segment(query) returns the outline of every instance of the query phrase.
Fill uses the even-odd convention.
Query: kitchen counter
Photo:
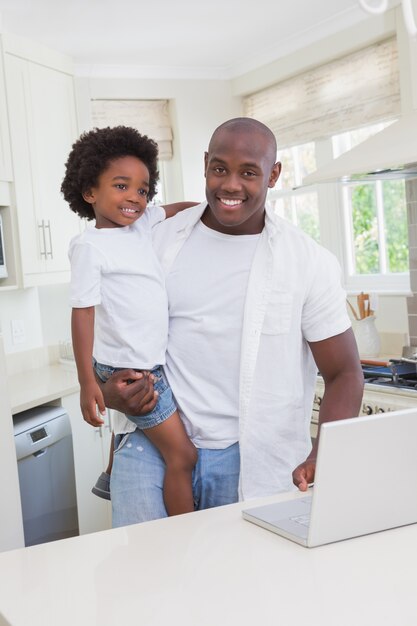
[[[415,626],[417,622],[417,579],[415,573],[417,558],[417,524],[312,549],[307,549],[243,520],[240,504],[233,505],[79,537],[0,554],[0,626],[142,626],[252,626],[259,624],[270,626],[371,626]],[[297,493],[280,495],[274,499],[301,497]],[[273,500],[269,498],[261,501],[251,501],[250,506]]]
[[[51,365],[44,365],[36,369],[27,370],[21,373],[15,374],[8,376],[8,389],[10,400],[11,409],[13,414],[53,401],[70,394],[78,392],[79,387],[75,368],[70,368],[58,363]]]
[[[79,389],[75,365],[74,363],[65,364],[57,363],[49,365],[43,365],[37,369],[31,369],[8,376],[8,388],[12,414],[49,402],[56,400],[72,393],[77,393]],[[377,391],[383,394],[413,398],[417,400],[417,390],[383,386],[370,383],[366,383],[364,388],[370,391]],[[318,376],[318,384],[323,384],[322,378]]]

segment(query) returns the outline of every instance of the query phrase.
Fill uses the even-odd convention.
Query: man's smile
[[[245,201],[242,199],[234,199],[218,198],[221,203],[229,207],[234,207],[239,206]]]

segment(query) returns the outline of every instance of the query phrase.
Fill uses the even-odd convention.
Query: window
[[[289,146],[330,137],[336,133],[386,120],[395,117],[400,111],[400,97],[397,43],[395,38],[391,38],[304,72],[244,98],[243,106],[245,115],[256,118],[265,123],[276,135],[279,145]]]
[[[353,287],[357,283],[363,285],[364,279],[372,289],[382,284],[387,288],[407,288],[407,277],[409,269],[408,254],[407,212],[404,180],[378,180],[374,182],[348,183],[342,185],[342,202],[343,224],[346,266],[345,271],[347,284]],[[336,156],[360,143],[392,122],[369,126],[341,134],[332,138],[333,149]]]
[[[348,266],[348,272],[351,277],[379,275],[393,278],[397,275],[406,274],[409,268],[408,259],[408,244],[407,221],[404,180],[386,181],[379,180],[374,183],[368,183],[344,185],[343,194],[343,205],[346,237],[345,241]]]
[[[272,204],[279,215],[297,225],[315,239],[320,241],[320,229],[317,192],[313,189],[297,189],[301,184],[303,177],[316,169],[315,150],[314,142],[283,149],[278,151],[276,159],[282,163],[282,172],[275,188],[269,192],[268,199]]]
[[[136,128],[142,135],[146,135],[151,138],[158,144],[159,162],[158,166],[160,177],[157,187],[157,192],[152,202],[156,204],[162,204],[165,200],[165,161],[172,159],[173,153],[171,123],[169,113],[169,102],[165,100],[103,100],[97,99],[91,101],[92,126],[100,128],[108,126],[124,125]]]
[[[285,80],[244,98],[244,113],[263,122],[274,131],[279,146],[284,146],[277,155],[283,166],[281,178],[275,189],[270,191],[269,198],[280,215],[296,224],[339,257],[343,269],[345,286],[348,291],[405,291],[409,289],[407,219],[405,193],[405,184],[403,180],[321,185],[302,187],[302,178],[363,141],[393,122],[400,113],[400,92],[397,43],[395,38],[391,38]]]
[[[380,131],[392,124],[397,118],[370,125],[364,126],[345,132],[333,136],[332,139],[333,157],[336,158],[345,152],[351,149]]]
[[[319,185],[310,187],[300,187],[303,177],[316,169],[318,146],[338,156],[393,122],[389,121],[355,129],[332,137],[325,141],[309,143],[280,150],[277,157],[282,163],[282,174],[275,188],[269,192],[269,199],[280,216],[292,222],[338,255],[342,262],[344,270],[346,288],[352,291],[365,290],[407,291],[409,286],[408,236],[405,180],[378,180],[374,182],[355,182],[333,185],[334,192],[329,199],[328,186]],[[334,243],[335,232],[341,241],[339,247]]]
[[[114,100],[96,99],[91,101],[91,113],[93,126],[99,128],[120,125],[130,126],[137,129],[141,134],[146,135],[153,139],[158,145],[160,160],[168,160],[172,158],[172,131],[169,113],[169,102],[165,100]]]
[[[165,201],[165,192],[166,188],[165,179],[165,161],[159,161],[158,165],[159,175],[159,179],[157,184],[156,193],[154,197],[151,202],[152,204],[159,205],[163,205]]]

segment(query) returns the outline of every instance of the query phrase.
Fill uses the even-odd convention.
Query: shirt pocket
[[[293,295],[290,293],[276,290],[272,290],[271,295],[266,310],[262,329],[262,333],[269,335],[285,334],[290,331],[292,315],[293,301]]]

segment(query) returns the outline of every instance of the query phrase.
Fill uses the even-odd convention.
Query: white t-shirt
[[[200,221],[174,261],[171,271],[167,278],[167,288],[169,304],[169,342],[165,370],[175,397],[188,434],[197,447],[224,449],[239,439],[239,385],[240,349],[244,307],[248,278],[259,235],[234,236],[221,233],[207,227]]]
[[[165,356],[168,332],[168,307],[164,276],[152,244],[152,226],[165,219],[165,210],[159,206],[149,206],[141,217],[131,225],[126,227],[101,229],[90,227],[70,242],[69,253],[71,264],[71,280],[70,303],[73,308],[95,307],[95,330],[93,354],[97,361],[114,367],[146,369],[165,363]]]
[[[265,227],[258,239],[248,278],[241,331],[239,375],[239,440],[241,467],[239,493],[241,500],[295,489],[292,480],[292,470],[306,458],[311,448],[310,431],[311,414],[317,371],[308,342],[320,341],[344,332],[351,325],[346,308],[346,296],[341,286],[340,268],[334,256],[290,223],[280,218],[267,205]],[[178,257],[185,249],[207,205],[203,203],[181,213],[159,225],[154,231],[154,245],[167,279],[167,285],[173,279]],[[215,372],[207,372],[215,389],[221,382]],[[224,268],[216,268],[215,281],[222,282]],[[177,389],[176,394],[187,393],[187,380],[183,377],[183,391]],[[193,424],[198,417],[190,413],[185,418]],[[183,267],[183,273],[191,276],[192,269]],[[167,350],[169,354],[172,337],[170,333]],[[199,251],[195,252],[194,264],[198,262]],[[199,354],[201,360],[206,359],[206,354]],[[213,433],[208,423],[206,432]],[[206,399],[201,397],[202,407]]]

